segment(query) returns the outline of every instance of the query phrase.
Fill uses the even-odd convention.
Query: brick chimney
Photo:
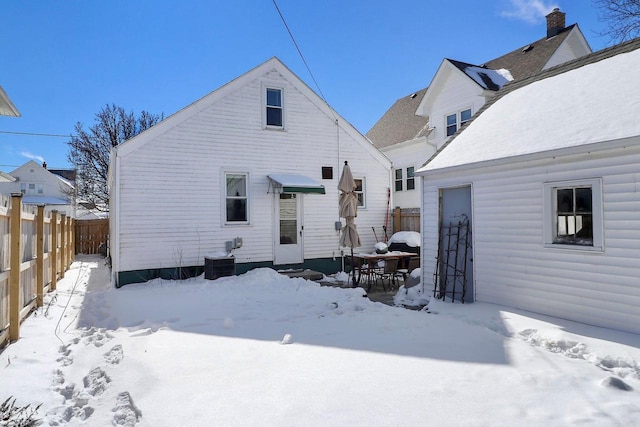
[[[546,16],[547,24],[547,38],[550,38],[560,33],[565,27],[565,18],[566,14],[560,11],[559,8],[555,8],[551,13]]]

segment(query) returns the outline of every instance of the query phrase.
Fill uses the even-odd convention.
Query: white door
[[[303,262],[303,246],[302,242],[303,238],[302,211],[302,195],[294,193],[284,193],[282,194],[276,194],[275,207],[275,241],[274,264],[297,264]]]

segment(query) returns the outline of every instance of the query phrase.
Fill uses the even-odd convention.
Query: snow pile
[[[97,257],[77,260],[42,307],[22,324],[21,339],[1,352],[0,386],[2,400],[15,395],[17,405],[42,403],[37,415],[43,426],[84,425],[148,426],[273,425],[284,426],[367,425],[487,425],[506,426],[571,425],[604,426],[635,425],[640,417],[640,336],[563,321],[490,304],[461,304],[429,299],[430,286],[419,283],[399,290],[395,300],[429,305],[427,310],[409,310],[369,301],[364,290],[322,286],[299,278],[289,278],[270,269],[258,269],[239,276],[206,281],[201,277],[180,282],[161,280],[114,289],[109,284],[109,271]]]

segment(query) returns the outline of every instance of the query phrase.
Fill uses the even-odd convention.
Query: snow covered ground
[[[21,339],[0,353],[0,399],[15,395],[18,405],[43,403],[37,414],[44,425],[237,426],[618,426],[640,425],[640,336],[555,319],[484,303],[463,305],[431,300],[427,311],[414,311],[369,301],[362,290],[325,287],[300,279],[290,279],[265,268],[238,276],[206,281],[202,277],[182,282],[157,281],[112,289],[103,259],[84,257],[74,262],[55,292],[47,295],[45,306],[27,319],[21,329]],[[417,286],[397,294],[397,301],[424,298]]]

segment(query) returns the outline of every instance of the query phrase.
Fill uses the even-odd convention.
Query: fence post
[[[397,205],[394,210],[394,218],[393,229],[394,233],[395,233],[401,230],[401,208]]]
[[[60,279],[64,278],[65,274],[66,266],[66,256],[67,252],[66,243],[67,238],[66,217],[66,213],[62,212],[61,214],[61,228],[60,233],[61,237],[60,246]]]
[[[20,266],[22,259],[21,243],[22,197],[22,193],[12,193],[10,224],[11,229],[10,238],[10,276],[9,299],[9,311],[10,315],[9,336],[10,341],[15,341],[19,339],[20,317],[21,306],[20,289]]]
[[[57,210],[51,210],[51,217],[50,228],[52,237],[50,257],[51,275],[51,291],[56,290],[57,284],[57,246],[58,242],[57,235]]]
[[[44,281],[44,211],[45,205],[37,205],[37,243],[36,274],[37,278],[36,283],[36,307],[43,307]]]
[[[71,269],[71,264],[74,260],[74,220],[72,217],[68,217],[68,248],[67,265],[67,269]]]

